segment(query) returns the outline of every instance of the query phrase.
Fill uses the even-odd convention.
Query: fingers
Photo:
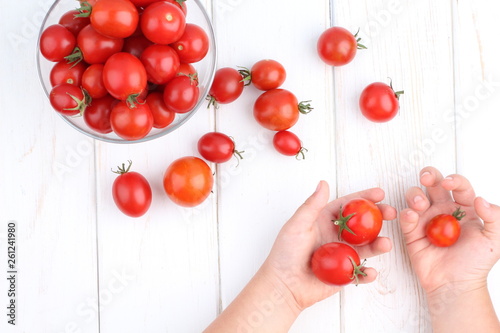
[[[448,191],[452,191],[453,198],[458,204],[466,206],[471,206],[474,204],[474,200],[476,196],[474,190],[471,185],[467,178],[457,174],[446,177],[441,183],[443,188]]]
[[[386,220],[392,220],[397,218],[397,212],[395,208],[389,205],[385,204],[377,204],[378,207],[382,213],[383,219]]]
[[[358,255],[359,253],[360,258],[365,259],[369,258],[389,252],[392,248],[392,242],[389,238],[385,237],[379,237],[374,240],[376,241],[364,246],[357,247]]]
[[[441,173],[437,169],[433,167],[427,167],[421,170],[420,176],[420,180],[421,184],[425,186],[431,202],[434,203],[439,203],[449,201],[452,199],[449,191],[442,187],[441,184],[443,177]]]
[[[496,237],[500,237],[500,207],[495,205],[491,204],[484,199],[479,197],[474,200],[474,206],[476,211],[478,215],[484,222],[484,229],[485,233],[488,233]]]
[[[373,282],[376,278],[378,274],[376,270],[375,269],[370,267],[367,267],[363,269],[363,272],[367,275],[365,276],[358,276],[358,283],[361,284],[365,284]]]
[[[315,192],[306,200],[304,204],[300,206],[292,217],[287,224],[294,225],[298,223],[302,226],[307,225],[311,227],[318,217],[320,213],[324,208],[328,202],[329,198],[329,186],[325,181],[321,181],[318,186]]]
[[[406,239],[407,244],[409,241],[409,235],[414,232],[418,225],[419,217],[418,213],[413,210],[408,208],[401,211],[400,216],[400,223],[401,229]]]
[[[410,208],[418,212],[422,212],[428,209],[429,208],[431,203],[421,188],[417,187],[412,187],[406,192],[405,196],[407,204]]]
[[[348,195],[337,199],[329,203],[326,208],[328,212],[331,216],[336,216],[339,211],[341,206],[345,204],[350,200],[356,198],[363,198],[371,201],[376,203],[382,201],[385,196],[385,192],[380,188],[373,188],[370,189],[354,193]]]

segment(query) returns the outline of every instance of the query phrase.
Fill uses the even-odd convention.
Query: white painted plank
[[[52,110],[39,82],[35,64],[36,44],[40,23],[52,1],[42,1],[35,3],[5,3],[1,21],[3,51],[0,55],[1,71],[0,92],[2,100],[0,142],[0,189],[0,240],[2,277],[0,281],[2,312],[0,332],[98,332],[97,312],[88,305],[87,300],[97,300],[95,205],[94,146],[92,141],[73,130]],[[16,326],[8,325],[5,307],[7,303],[7,286],[5,277],[7,258],[5,237],[8,220],[17,220],[17,253],[18,261],[17,298],[17,317]]]
[[[496,152],[496,145],[500,140],[500,134],[498,127],[500,116],[498,109],[500,102],[500,66],[497,61],[500,48],[495,41],[495,33],[500,28],[500,24],[495,14],[500,8],[500,3],[484,1],[467,1],[453,2],[456,13],[455,30],[456,74],[457,142],[458,172],[465,175],[472,182],[477,194],[484,197],[492,203],[500,204],[500,178],[498,174],[498,166],[500,162],[500,158]],[[489,277],[489,289],[498,315],[500,312],[500,288],[497,282],[500,278],[500,265],[497,263]]]
[[[215,7],[215,20],[219,49],[219,67],[251,66],[260,59],[274,59],[283,64],[287,71],[287,78],[282,87],[295,93],[299,100],[313,100],[314,111],[306,116],[302,116],[291,130],[297,134],[309,150],[305,161],[297,161],[292,157],[280,156],[272,146],[273,133],[259,126],[252,116],[253,104],[260,92],[252,86],[246,87],[242,96],[235,103],[221,106],[217,113],[217,130],[233,136],[240,149],[247,152],[237,168],[234,161],[219,167],[219,196],[218,203],[219,215],[222,307],[226,307],[239,292],[265,259],[282,225],[315,188],[320,179],[328,180],[335,193],[335,179],[334,122],[331,69],[324,65],[316,54],[316,41],[321,32],[329,26],[329,1],[308,1],[307,5],[286,1],[243,1],[218,1]],[[292,328],[291,332],[338,332],[340,323],[338,301],[338,295],[318,304],[303,314]]]
[[[335,24],[346,27],[354,32],[361,26],[360,36],[369,50],[364,51],[349,65],[335,71],[337,135],[336,139],[338,159],[337,168],[339,177],[338,195],[344,195],[361,189],[377,186],[383,187],[387,195],[384,201],[400,209],[404,208],[404,194],[407,188],[418,184],[418,172],[425,165],[433,165],[444,170],[454,171],[455,162],[454,133],[453,123],[447,123],[442,119],[443,111],[453,106],[453,74],[451,36],[451,8],[449,2],[417,1],[357,1],[334,1],[333,12]],[[380,274],[376,282],[369,285],[345,288],[342,297],[343,332],[363,332],[368,322],[371,331],[384,332],[426,332],[430,330],[423,294],[411,270],[398,224],[395,220],[385,225],[381,234],[394,239],[394,249],[388,254],[368,260],[368,265],[379,269]],[[358,107],[359,94],[368,84],[378,81],[387,82],[392,78],[396,89],[405,89],[405,94],[401,99],[401,111],[392,121],[382,124],[371,123],[362,116]],[[449,138],[438,145],[432,141],[432,132],[437,129]]]

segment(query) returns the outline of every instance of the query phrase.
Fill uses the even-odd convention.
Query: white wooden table
[[[405,189],[417,184],[419,169],[432,164],[447,174],[459,172],[471,179],[479,195],[500,204],[499,175],[500,74],[499,5],[492,0],[431,1],[337,0],[292,1],[236,0],[204,0],[214,23],[219,51],[218,66],[248,66],[265,57],[281,61],[289,75],[283,87],[295,92],[300,100],[312,99],[315,109],[293,128],[309,151],[305,162],[278,155],[271,146],[272,134],[258,126],[252,116],[252,104],[260,92],[249,86],[239,100],[214,112],[201,109],[190,121],[175,132],[152,142],[128,145],[114,145],[91,140],[69,127],[50,107],[36,74],[35,56],[38,28],[52,1],[5,1],[1,13],[0,94],[0,287],[0,332],[54,333],[73,332],[172,332],[200,332],[229,304],[263,262],[281,226],[313,190],[320,179],[329,181],[333,197],[379,185],[388,193],[385,202],[403,209]],[[377,280],[370,285],[351,287],[303,312],[291,332],[360,332],[367,327],[374,332],[430,332],[424,296],[412,272],[396,220],[385,224],[382,234],[394,239],[393,252],[368,261],[381,272]],[[171,161],[184,155],[197,155],[196,142],[201,135],[213,129],[232,135],[246,156],[237,169],[235,161],[215,168],[217,180],[213,195],[200,207],[185,210],[174,205],[162,192],[162,174]],[[133,168],[149,178],[154,192],[151,210],[142,218],[130,219],[119,213],[111,198],[111,185],[116,176],[109,170],[131,158],[134,162]],[[339,25],[359,33],[369,50],[360,52],[352,64],[335,70],[323,64],[316,55],[316,39],[330,25]],[[363,118],[357,108],[358,95],[368,83],[387,80],[391,77],[396,88],[405,90],[399,115],[387,124],[373,124]],[[17,326],[7,325],[7,222],[17,223]],[[496,309],[500,311],[500,268],[497,264],[489,280]]]

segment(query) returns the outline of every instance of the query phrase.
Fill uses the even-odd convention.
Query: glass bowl
[[[183,114],[176,114],[174,121],[168,127],[160,129],[153,128],[147,136],[141,139],[133,141],[128,141],[121,138],[112,132],[107,134],[102,134],[94,131],[88,127],[81,116],[75,117],[60,115],[70,126],[82,133],[92,138],[107,142],[116,143],[135,143],[149,141],[167,134],[178,128],[189,120],[194,114],[204,103],[209,90],[212,83],[216,67],[216,62],[217,54],[214,30],[211,22],[205,9],[199,0],[189,0],[185,2],[188,9],[186,19],[186,23],[193,23],[204,29],[209,38],[209,51],[203,60],[192,64],[196,69],[198,73],[200,96],[195,108],[190,112]],[[56,0],[49,10],[42,23],[39,36],[49,26],[53,24],[57,24],[61,16],[65,13],[80,6],[77,0]],[[48,98],[52,88],[49,77],[51,69],[56,64],[47,60],[42,56],[39,50],[39,42],[40,38],[38,38],[37,52],[36,59],[38,72],[41,83]]]

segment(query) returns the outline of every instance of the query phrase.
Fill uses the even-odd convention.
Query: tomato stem
[[[175,0],[175,2],[176,2],[183,8],[185,8],[186,5],[183,3],[187,0]]]
[[[300,102],[298,106],[299,110],[299,112],[303,114],[307,114],[311,112],[314,108],[310,105],[311,100],[307,100],[309,101],[304,101]]]
[[[215,98],[213,96],[209,95],[207,95],[206,100],[210,101],[209,102],[207,106],[207,110],[208,109],[212,106],[214,107],[214,110],[218,110],[219,109],[219,105]]]
[[[90,17],[92,10],[92,6],[89,2],[85,1],[83,2],[81,2],[81,6],[80,7],[76,9],[79,13],[74,15],[75,18],[82,17]]]
[[[344,217],[343,214],[343,209],[341,205],[338,219],[332,221],[335,225],[339,227],[338,238],[339,240],[343,240],[342,237],[342,232],[345,230],[350,233],[354,235],[356,235],[349,227],[347,224],[348,222],[356,213],[353,213],[349,215]]]
[[[141,104],[139,105],[145,104],[145,101],[139,101],[138,98],[141,94],[142,93],[135,93],[137,94],[132,94],[127,97],[126,102],[126,103],[130,109],[132,109],[136,108],[136,104]]]
[[[79,47],[75,47],[72,53],[64,58],[69,64],[74,64],[70,67],[72,68],[82,61],[83,59],[83,53],[82,53],[80,48]]]
[[[390,82],[390,86],[394,93],[396,97],[396,99],[400,100],[399,99],[400,95],[403,95],[404,94],[404,90],[395,92],[395,91],[392,84],[392,78],[389,77]]]
[[[466,212],[461,210],[461,207],[457,207],[457,208],[452,215],[454,217],[459,221],[460,221],[466,216]]]
[[[306,147],[301,147],[299,151],[296,155],[297,156],[295,156],[297,160],[305,160],[305,153],[308,152],[308,149],[304,148]]]
[[[129,164],[128,167],[125,167],[125,162],[124,164],[123,162],[121,167],[119,166],[117,167],[117,171],[114,171],[112,168],[111,170],[112,172],[117,174],[122,175],[130,171],[131,165],[132,165],[132,161],[130,160],[128,160]]]
[[[247,86],[251,84],[252,78],[251,72],[248,68],[240,66],[236,66],[239,68],[242,68],[237,71],[242,75],[243,79],[239,82],[244,82],[244,85]]]
[[[70,111],[78,111],[79,113],[73,116],[78,117],[82,116],[85,111],[87,106],[91,103],[91,98],[86,91],[82,88],[82,92],[84,96],[82,100],[81,100],[74,96],[68,93],[66,94],[69,96],[76,102],[77,106],[73,108],[66,108],[63,110]]]
[[[368,48],[364,45],[359,43],[361,40],[360,36],[359,38],[358,35],[360,31],[360,28],[358,28],[358,30],[354,36],[356,40],[357,44],[357,49],[366,49]]]
[[[356,281],[355,283],[356,287],[359,283],[359,275],[363,276],[367,276],[367,274],[363,271],[361,270],[363,269],[366,262],[366,258],[360,265],[357,265],[355,261],[351,258],[353,257],[349,257],[350,260],[353,266],[353,274],[351,278],[351,280],[355,280]]]

